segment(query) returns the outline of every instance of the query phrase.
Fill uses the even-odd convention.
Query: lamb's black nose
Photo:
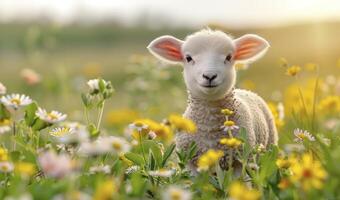
[[[212,82],[217,76],[217,74],[204,74],[202,75],[203,77],[204,78],[210,82]]]

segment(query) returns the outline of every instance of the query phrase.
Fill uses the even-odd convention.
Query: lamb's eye
[[[225,63],[226,61],[230,62],[232,58],[232,55],[230,54],[228,54],[225,59]]]
[[[194,60],[192,58],[190,55],[186,55],[186,60],[188,63]]]

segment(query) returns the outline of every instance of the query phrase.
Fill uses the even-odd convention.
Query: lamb
[[[261,57],[267,51],[269,44],[265,39],[253,34],[247,34],[235,39],[221,31],[215,30],[205,29],[185,37],[187,38],[183,41],[169,35],[158,37],[149,44],[148,48],[151,53],[158,58],[169,63],[181,64],[184,65],[184,79],[188,92],[188,104],[183,116],[195,122],[197,126],[197,134],[189,134],[181,132],[176,134],[176,144],[178,149],[187,149],[192,142],[196,142],[198,149],[198,153],[191,162],[189,168],[195,170],[197,158],[209,149],[218,149],[226,151],[226,147],[219,143],[220,139],[227,137],[221,128],[225,120],[225,116],[221,113],[221,109],[227,108],[235,112],[230,119],[234,121],[238,126],[246,129],[248,142],[254,147],[260,144],[267,147],[272,144],[276,145],[278,140],[277,132],[272,114],[263,99],[253,92],[241,89],[235,89],[236,74],[235,63],[249,63],[254,61]],[[223,169],[228,167],[226,163],[228,158],[225,157],[220,160],[220,165]]]

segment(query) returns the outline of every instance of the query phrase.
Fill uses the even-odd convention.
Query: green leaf
[[[189,147],[189,151],[187,155],[186,156],[186,161],[192,159],[195,155],[197,151],[197,146],[195,142],[192,142]]]
[[[35,114],[38,109],[38,106],[36,102],[33,102],[27,106],[25,110],[25,117],[24,115],[25,122],[27,126],[31,127],[35,124],[36,118],[37,120],[36,114]]]
[[[82,92],[81,97],[82,101],[85,106],[85,107],[89,107],[90,105],[90,101],[87,95],[83,93]]]
[[[135,164],[141,166],[143,166],[145,164],[144,160],[142,156],[135,153],[129,152],[124,154],[127,159],[131,161]]]
[[[162,162],[161,167],[164,167],[165,166],[167,161],[172,154],[176,146],[175,144],[171,144],[166,150],[163,156],[163,158]]]
[[[47,122],[40,120],[42,119],[37,118],[34,122],[33,126],[32,124],[32,129],[35,131],[39,131],[48,127],[52,125],[48,123],[45,123]]]
[[[146,152],[152,151],[153,155],[155,159],[156,163],[157,166],[160,167],[162,162],[162,156],[163,158],[162,153],[159,145],[156,141],[150,140],[146,140],[142,143],[144,144],[144,149],[145,147]]]
[[[260,165],[260,167],[261,165],[259,174],[260,182],[262,183],[274,173],[277,169],[277,167],[275,161],[277,159],[278,153],[278,147],[276,146],[271,146],[270,148],[265,154],[261,155],[260,160],[259,158]]]
[[[106,88],[106,86],[105,81],[102,79],[100,79],[98,85],[99,83],[99,89],[102,94],[105,90]]]
[[[0,104],[0,120],[6,119],[10,119],[10,113],[3,104]]]
[[[145,191],[147,184],[145,179],[138,173],[133,173],[131,176],[131,186],[132,190],[131,194],[134,196],[138,196],[138,197],[142,196],[145,192]]]
[[[149,151],[149,169],[151,170],[155,170],[155,168],[156,162],[153,154],[152,151]]]
[[[87,127],[87,128],[89,132],[91,137],[93,138],[97,138],[95,137],[99,136],[100,132],[100,129],[99,131],[93,123],[91,124]]]

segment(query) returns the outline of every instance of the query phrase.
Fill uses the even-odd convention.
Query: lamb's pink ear
[[[247,62],[251,62],[256,60],[260,57],[265,54],[266,51],[270,45],[269,44],[266,40],[259,36],[252,34],[247,34],[243,36],[234,40],[235,45],[236,49],[234,56],[235,61]]]
[[[172,36],[162,36],[157,38],[150,43],[147,48],[153,55],[162,60],[164,60],[171,63],[177,63],[182,61],[183,60],[183,56],[181,52],[181,47],[183,43],[184,42]]]

